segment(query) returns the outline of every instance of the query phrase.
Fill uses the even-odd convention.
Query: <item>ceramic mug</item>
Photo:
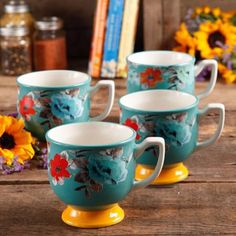
[[[165,138],[166,148],[166,153],[164,167],[158,179],[153,182],[155,184],[169,184],[181,181],[188,176],[188,169],[183,165],[183,161],[189,157],[193,151],[207,146],[214,143],[219,138],[224,126],[225,111],[223,104],[215,103],[211,103],[201,110],[198,109],[199,98],[195,96],[184,92],[168,90],[145,90],[126,95],[120,98],[119,103],[121,110],[120,123],[131,127],[137,132],[136,139],[136,143],[140,143],[144,138],[151,136],[159,136]],[[202,142],[198,142],[199,121],[199,117],[207,114],[207,112],[213,109],[219,110],[219,122],[215,134],[209,139]],[[150,148],[144,152],[144,153],[138,161],[139,164],[136,171],[136,179],[142,179],[150,174],[156,162],[158,154],[158,148]]]
[[[93,87],[90,86],[91,79],[89,75],[81,72],[65,70],[50,70],[48,71],[44,71],[29,73],[21,76],[17,78],[19,89],[17,105],[19,115],[25,120],[25,126],[33,135],[41,140],[45,140],[45,135],[46,131],[53,127],[63,124],[92,120],[93,121],[99,121],[105,119],[110,112],[113,104],[115,91],[114,82],[110,80],[101,80]],[[97,90],[104,86],[108,87],[109,91],[107,104],[104,112],[98,116],[90,118],[89,116],[90,108],[90,98]]]
[[[210,59],[200,61],[197,65],[194,65],[195,61],[195,58],[188,54],[179,52],[169,51],[143,51],[132,54],[127,57],[128,71],[127,89],[128,93],[130,93],[142,90],[153,89],[168,89],[182,91],[187,93],[194,94],[195,84],[195,77],[200,74],[203,69],[207,67],[211,67],[211,74],[209,84],[205,91],[201,92],[198,96],[199,98],[203,98],[208,96],[214,89],[217,78],[217,68],[218,68],[216,60]]]
[[[95,228],[107,226],[115,224],[121,221],[124,217],[124,213],[117,203],[123,199],[132,189],[146,186],[158,176],[161,171],[164,161],[165,150],[164,139],[157,137],[149,137],[139,144],[135,144],[135,138],[136,134],[131,128],[118,124],[106,122],[84,122],[59,126],[48,131],[46,137],[48,143],[49,157],[49,162],[48,173],[51,186],[56,195],[68,206],[61,215],[64,222],[70,225],[85,228]],[[136,163],[136,159],[138,159],[145,149],[152,146],[157,146],[159,149],[158,161],[151,176],[141,181],[134,181]]]

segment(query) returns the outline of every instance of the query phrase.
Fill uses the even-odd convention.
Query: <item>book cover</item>
[[[105,36],[105,32],[107,16],[109,1],[110,0],[98,0],[97,3],[95,15],[94,20],[93,34],[91,47],[89,64],[88,73],[93,77],[98,77],[100,76],[102,60],[103,48],[104,40]]]
[[[104,47],[103,60],[101,74],[102,77],[113,78],[116,76],[116,70],[118,58],[118,53],[120,41],[120,36],[122,23],[123,13],[124,4],[124,0],[110,0],[108,14],[106,33]]]
[[[124,9],[124,13],[122,26],[120,43],[118,61],[117,68],[117,72],[116,76],[118,77],[122,77],[126,78],[127,76],[127,68],[126,57],[133,52],[134,49],[135,39],[137,29],[137,25],[139,6],[139,0],[127,0],[125,3]]]

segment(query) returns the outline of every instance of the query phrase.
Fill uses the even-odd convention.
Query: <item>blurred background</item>
[[[141,0],[140,3],[137,31],[135,45],[135,51],[139,51],[145,49],[171,49],[174,42],[173,38],[175,32],[184,18],[188,9],[198,6],[203,6],[208,5],[212,7],[219,7],[225,10],[231,10],[236,8],[236,0],[228,0],[224,1],[220,0]],[[84,67],[87,66],[87,61],[89,57],[92,36],[93,28],[93,22],[96,6],[96,0],[47,0],[42,0],[38,1],[32,0],[25,1],[30,5],[31,11],[33,15],[36,19],[45,16],[56,16],[61,17],[64,21],[64,26],[66,33],[68,55],[70,67],[76,67],[77,62],[80,62],[80,66]],[[3,15],[3,7],[6,2],[2,0],[0,3],[0,14]]]

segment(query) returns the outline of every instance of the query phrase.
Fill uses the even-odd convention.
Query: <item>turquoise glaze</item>
[[[131,62],[128,56],[127,60],[128,68],[127,92],[130,93],[142,90],[153,89],[169,89],[181,91],[186,92],[192,94],[194,93],[195,85],[195,81],[194,68],[195,58],[193,58],[187,63],[178,63],[171,65],[147,65]],[[166,52],[164,51],[160,51],[161,53]],[[170,51],[166,51],[167,53]]]
[[[132,109],[126,107],[120,103],[119,104],[121,108],[120,123],[128,126],[132,128],[137,132],[136,139],[136,144],[140,143],[144,139],[151,136],[156,137],[156,136],[164,138],[166,146],[165,165],[168,165],[180,162],[185,161],[194,150],[197,144],[198,136],[198,98],[193,105],[179,110],[167,111],[148,111]],[[158,148],[151,147],[143,153],[138,161],[138,163],[152,166],[156,164],[158,153]]]
[[[48,174],[51,186],[56,194],[62,201],[68,205],[80,206],[80,208],[97,210],[98,209],[102,209],[106,206],[111,204],[116,203],[124,198],[132,188],[133,184],[135,169],[135,161],[133,157],[133,150],[135,146],[134,139],[122,145],[115,145],[108,148],[104,147],[96,148],[64,146],[49,141],[50,145],[49,164]],[[53,170],[59,169],[63,166],[61,173],[57,173]]]
[[[121,125],[104,122],[83,122],[78,125],[78,130],[80,130],[82,125],[88,125],[85,130],[92,129],[95,135],[99,127],[103,125],[108,129],[112,127],[113,132],[125,132],[129,131],[129,137],[125,139],[114,141],[114,143],[97,145],[89,144],[84,146],[59,142],[49,134],[60,127],[55,128],[47,132],[46,137],[48,144],[48,174],[50,183],[52,188],[55,193],[65,204],[75,206],[80,209],[89,210],[96,210],[108,208],[112,204],[119,202],[129,193],[132,188],[143,187],[150,183],[161,171],[164,161],[164,151],[160,156],[161,161],[157,163],[153,176],[141,181],[134,181],[136,164],[136,160],[147,146],[158,145],[164,150],[164,140],[159,138],[152,138],[156,140],[145,140],[144,145],[139,146],[135,144],[135,139],[136,133],[131,129]],[[76,128],[72,129],[77,133]],[[114,137],[116,134],[110,134]],[[66,127],[70,125],[62,125]]]
[[[90,79],[88,76],[88,80],[75,86],[55,87],[41,87],[27,86],[18,82],[19,88],[19,92],[17,104],[18,113],[24,120],[26,129],[30,130],[34,136],[41,140],[45,140],[45,135],[46,131],[58,125],[70,123],[75,122],[87,121],[89,119],[90,105]]]
[[[52,128],[59,125],[87,121],[100,121],[106,118],[110,113],[114,101],[115,89],[114,81],[110,80],[101,80],[96,83],[95,86],[90,86],[91,77],[85,73],[67,70],[48,70],[44,71],[41,71],[24,74],[17,78],[17,82],[19,87],[18,94],[17,108],[20,117],[24,119],[26,128],[36,137],[41,140],[45,141],[45,133]],[[102,87],[108,87],[108,100],[104,110],[101,114],[93,117],[89,117],[90,109],[90,98]]]

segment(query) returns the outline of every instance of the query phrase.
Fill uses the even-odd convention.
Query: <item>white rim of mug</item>
[[[194,107],[198,106],[199,102],[199,98],[196,96],[192,94],[187,93],[179,91],[174,91],[180,93],[190,96],[191,96],[195,98],[195,102],[187,106],[185,106],[181,108],[165,110],[153,110],[141,109],[133,108],[129,106],[123,104],[121,101],[123,98],[125,101],[125,97],[132,96],[133,96],[136,94],[147,93],[153,91],[165,91],[167,90],[159,89],[155,89],[153,90],[147,90],[139,91],[127,94],[123,96],[119,99],[118,103],[120,107],[120,108],[124,108],[129,111],[135,112],[141,114],[150,113],[148,114],[167,113],[172,113],[184,111],[189,110]],[[167,91],[171,91],[173,90],[169,90]]]
[[[80,148],[82,147],[94,149],[92,148],[106,148],[119,146],[127,143],[133,140],[135,140],[136,135],[136,131],[129,127],[121,124],[110,122],[94,121],[91,121],[87,122],[81,122],[66,124],[55,127],[51,129],[46,132],[46,141],[60,146],[72,148]],[[107,144],[87,145],[72,144],[64,142],[58,141],[49,136],[52,131],[61,127],[65,127],[73,125],[94,124],[92,123],[97,123],[98,125],[101,123],[104,125],[113,125],[121,127],[128,130],[132,132],[132,134],[126,139],[112,143]]]
[[[168,50],[145,50],[147,51],[142,51],[129,54],[126,58],[127,63],[129,64],[133,64],[138,66],[155,67],[160,67],[179,66],[183,66],[196,63],[195,62],[196,58],[192,56],[189,54],[181,52],[174,51]],[[188,62],[177,63],[165,65],[163,64],[151,64],[139,63],[131,61],[130,60],[129,58],[134,55],[145,53],[150,53],[148,52],[165,53],[171,53],[182,54],[190,57],[192,59]]]
[[[57,90],[58,89],[68,89],[73,88],[86,84],[90,84],[91,80],[91,76],[90,76],[86,73],[78,71],[70,70],[42,70],[44,71],[39,71],[31,72],[21,75],[17,77],[17,84],[20,86],[27,87],[25,88],[43,89]],[[33,76],[40,73],[46,73],[49,72],[70,72],[82,74],[85,76],[87,76],[87,79],[84,81],[70,85],[51,86],[46,86],[34,85],[26,84],[19,81],[23,78],[23,77],[31,75]]]

